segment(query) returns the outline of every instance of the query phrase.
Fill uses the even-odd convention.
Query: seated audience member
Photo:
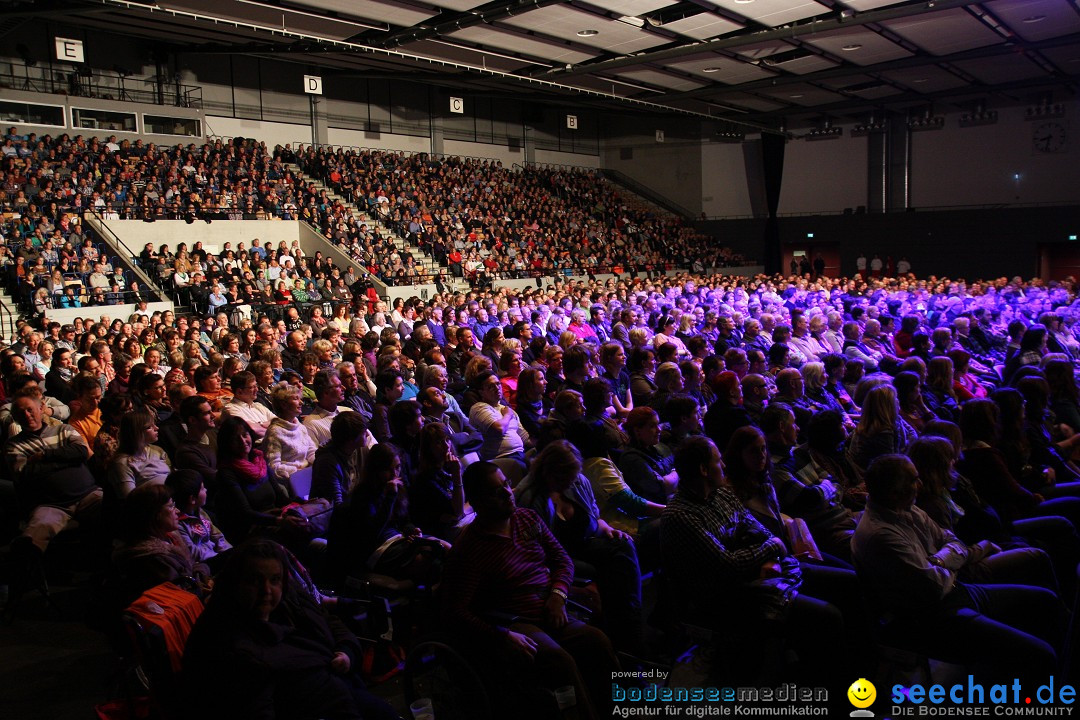
[[[187,469],[196,471],[203,479],[212,495],[216,494],[217,466],[217,431],[210,402],[201,396],[191,395],[180,402],[176,415],[186,426],[186,433],[174,454],[173,464],[176,469]]]
[[[388,441],[398,451],[402,464],[402,477],[407,487],[411,484],[419,464],[419,438],[424,422],[421,404],[415,400],[404,400],[395,404],[390,410],[388,419],[391,430],[391,435]]]
[[[626,483],[622,473],[611,458],[613,447],[595,422],[590,424],[583,420],[571,425],[567,439],[579,450],[583,459],[583,474],[590,482],[602,517],[609,525],[634,537],[644,565],[651,568],[655,564],[658,539],[658,524],[656,520],[660,515],[664,506],[636,494]]]
[[[353,412],[343,412],[335,416],[331,424],[329,441],[316,450],[312,464],[312,478],[310,498],[326,498],[334,507],[342,503],[357,480],[357,457],[364,444],[366,428],[360,415]]]
[[[370,430],[376,441],[380,443],[388,441],[390,434],[390,430],[388,418],[389,410],[392,405],[402,399],[404,392],[404,380],[400,372],[393,370],[384,370],[375,375],[376,396],[373,408]]]
[[[408,488],[410,517],[415,523],[424,528],[432,535],[450,541],[456,537],[465,514],[465,506],[461,472],[461,461],[455,453],[449,428],[438,422],[425,422],[419,438],[418,465],[416,474]]]
[[[573,581],[573,562],[535,511],[516,507],[512,490],[503,472],[493,463],[482,461],[469,465],[464,477],[466,498],[476,512],[476,517],[451,549],[444,571],[441,592],[446,600],[442,608],[449,628],[480,656],[536,681],[547,690],[574,685],[577,708],[584,719],[611,716],[611,675],[619,666],[610,642],[601,631],[567,615],[566,601]],[[492,615],[508,617],[502,626]]]
[[[133,404],[130,397],[125,395],[109,395],[103,398],[99,406],[102,418],[102,427],[95,439],[92,456],[89,461],[89,466],[100,484],[104,485],[107,480],[107,472],[118,449],[120,433],[120,426],[123,418],[133,411]]]
[[[401,460],[393,446],[381,442],[368,452],[362,478],[349,494],[348,502],[335,513],[330,535],[328,553],[336,575],[343,577],[364,575],[371,572],[425,585],[436,579],[445,550],[441,542],[432,538],[422,538],[421,529],[410,521],[408,511],[408,490],[401,476]]]
[[[501,384],[497,376],[489,371],[483,371],[472,380],[471,387],[480,397],[470,411],[470,423],[483,436],[483,444],[479,451],[480,459],[496,462],[513,482],[520,481],[526,469],[525,454],[526,444],[532,444],[529,435],[522,427],[516,413],[508,406],[502,403]]]
[[[285,483],[292,474],[312,465],[318,448],[309,431],[299,420],[303,404],[301,393],[299,389],[284,383],[274,385],[270,395],[274,416],[267,430],[264,445],[267,463],[276,479]]]
[[[645,499],[661,505],[665,505],[677,488],[678,478],[674,470],[674,455],[669,446],[661,442],[661,429],[659,419],[655,411],[647,406],[632,409],[624,424],[629,438],[629,446],[619,455],[618,466],[626,483],[632,491]]]
[[[869,497],[852,542],[853,560],[876,611],[889,619],[887,632],[899,642],[935,657],[974,666],[977,676],[992,678],[1042,678],[1060,671],[1055,643],[1061,643],[1067,621],[1064,606],[1052,591],[1034,586],[969,584],[959,580],[965,565],[998,550],[991,542],[969,547],[932,521],[915,503],[919,481],[917,470],[904,455],[885,455],[874,460],[865,476]]]
[[[837,638],[843,637],[843,619],[836,607],[798,592],[803,579],[798,561],[788,553],[783,541],[764,528],[739,501],[725,479],[720,453],[709,439],[700,437],[688,440],[676,453],[676,466],[679,476],[679,489],[661,517],[662,567],[684,602],[684,614],[711,627],[724,628],[725,642],[734,641],[742,672],[757,675],[761,665],[770,663],[769,657],[753,657],[783,638],[797,653],[806,679],[831,677],[845,666],[845,658]],[[737,626],[731,626],[730,617],[739,617]]]
[[[113,459],[108,471],[108,485],[112,497],[118,499],[126,498],[135,488],[145,484],[163,484],[171,469],[171,464],[164,450],[154,444],[158,437],[158,429],[152,414],[145,410],[137,410],[124,417],[121,422],[117,452]]]
[[[229,417],[239,417],[245,420],[256,435],[257,441],[261,443],[269,426],[274,419],[274,413],[257,401],[258,385],[255,377],[251,372],[243,371],[232,376],[230,383],[233,395],[231,399],[223,406],[221,416],[223,420]]]
[[[4,460],[14,482],[16,496],[27,524],[20,535],[10,544],[13,566],[12,590],[15,595],[26,589],[33,572],[40,572],[40,563],[51,540],[74,522],[90,526],[100,515],[102,491],[96,484],[86,464],[90,451],[84,437],[70,426],[62,423],[45,423],[43,399],[30,388],[25,388],[16,394],[12,407],[13,418],[24,429],[8,441],[4,449]]]
[[[341,380],[336,370],[318,370],[314,377],[313,387],[317,404],[311,412],[303,418],[303,422],[316,445],[322,447],[330,438],[330,427],[335,417],[342,412],[349,412],[349,409],[341,405],[344,398]]]
[[[218,491],[215,506],[222,528],[230,542],[237,544],[253,534],[279,533],[285,535],[292,533],[299,535],[307,531],[307,520],[293,513],[282,513],[290,499],[288,491],[277,482],[270,479],[264,455],[255,445],[254,435],[242,419],[233,417],[226,420],[218,431]]]
[[[193,560],[198,563],[205,563],[212,568],[219,569],[232,546],[212,521],[205,509],[207,495],[205,483],[199,473],[193,470],[174,470],[168,477],[165,483],[171,494],[178,511],[178,533]]]
[[[597,580],[605,616],[607,632],[616,647],[632,654],[642,653],[641,580],[636,548],[630,535],[608,525],[600,516],[590,482],[582,474],[581,454],[566,440],[550,442],[537,456],[526,479],[515,489],[518,505],[535,511],[574,560],[577,573]]]
[[[126,607],[144,592],[164,582],[171,582],[199,596],[208,589],[210,572],[208,567],[194,560],[179,532],[179,520],[180,512],[173,501],[170,490],[162,484],[149,484],[138,487],[129,494],[121,506],[118,536],[122,544],[113,554],[113,568],[118,580],[117,597],[121,607]]]
[[[988,502],[1007,520],[1030,516],[1061,515],[1076,523],[1080,518],[1077,514],[1077,498],[1067,493],[1061,497],[1053,497],[1053,493],[1032,492],[1015,476],[1003,448],[1002,414],[998,404],[990,400],[971,400],[964,404],[961,410],[960,424],[964,442],[963,455],[956,468],[972,481],[978,494]],[[1034,485],[1040,491],[1044,478],[1040,476]]]
[[[850,557],[850,539],[855,527],[855,520],[851,512],[843,504],[843,489],[831,478],[826,468],[812,463],[800,464],[801,458],[794,453],[798,430],[794,416],[785,404],[775,403],[766,408],[761,421],[761,430],[767,442],[769,457],[769,473],[779,501],[779,507],[787,515],[805,520],[814,539],[822,551],[846,560]]]
[[[873,459],[881,455],[903,452],[917,437],[915,430],[900,416],[896,390],[890,385],[880,385],[868,391],[861,404],[862,413],[851,438],[848,449],[848,457],[859,472],[864,472]]]
[[[92,448],[95,438],[102,425],[101,415],[98,405],[103,395],[103,391],[99,379],[91,374],[81,373],[72,380],[72,391],[74,396],[72,413],[67,423],[81,434],[85,440],[87,445]]]
[[[327,614],[299,579],[284,548],[268,539],[255,539],[237,548],[216,580],[214,593],[187,640],[183,664],[185,681],[215,699],[203,712],[213,720],[246,717],[318,717],[345,720],[395,720],[399,717],[385,702],[366,691],[358,675],[363,650],[359,641],[339,620]]]

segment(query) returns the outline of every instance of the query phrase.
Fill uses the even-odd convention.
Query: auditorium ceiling
[[[473,0],[163,0],[156,3],[121,0],[3,0],[3,14],[12,17],[51,16],[89,27],[154,39],[179,52],[244,53],[292,60],[333,73],[409,78],[475,93],[523,96],[542,101],[710,117],[772,127],[827,119],[869,121],[875,112],[920,112],[1053,102],[1074,98],[1080,76],[1080,0],[921,0],[905,2],[881,0],[521,0],[481,3]]]

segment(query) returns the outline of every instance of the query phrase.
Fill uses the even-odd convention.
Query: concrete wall
[[[217,116],[207,116],[206,121],[208,132],[214,135],[232,138],[237,137],[252,138],[265,143],[270,150],[276,145],[292,144],[294,148],[298,143],[311,144],[312,134],[310,125],[255,120]]]
[[[1042,122],[1024,120],[1025,107],[999,108],[998,122],[993,125],[959,129],[957,115],[947,116],[945,130],[912,133],[912,167],[911,182],[912,204],[917,207],[1048,202],[1075,202],[1080,192],[1080,142],[1074,137],[1067,137],[1064,152],[1048,153],[1036,151],[1032,141],[1033,132]],[[1080,109],[1080,101],[1066,102],[1066,118],[1053,121],[1076,133],[1075,118]]]
[[[585,155],[579,154],[548,150],[537,148],[535,152],[535,163],[542,164],[571,165],[577,167],[597,168],[601,167],[601,160],[600,156]]]
[[[845,128],[845,135],[838,139],[817,141],[793,140],[788,142],[785,149],[784,169],[778,213],[793,213],[834,212],[867,204],[867,137],[850,137],[849,128]]]
[[[400,135],[380,132],[377,139],[372,138],[362,130],[355,130],[330,127],[328,131],[329,144],[397,151],[418,152],[430,152],[430,138],[418,136]]]
[[[298,222],[274,220],[216,220],[209,224],[199,221],[189,224],[182,220],[159,220],[153,223],[147,223],[140,220],[109,220],[106,224],[137,255],[147,243],[152,243],[156,250],[164,243],[173,251],[181,241],[187,244],[189,250],[199,241],[203,242],[203,246],[208,252],[219,253],[225,242],[231,242],[234,249],[241,241],[249,249],[256,238],[262,243],[271,242],[276,246],[282,240],[289,244],[298,239]]]
[[[492,145],[446,139],[444,143],[444,154],[449,155],[455,155],[497,159],[507,168],[511,168],[514,163],[522,164],[524,160],[524,150],[512,150],[506,145]]]
[[[89,319],[95,322],[103,318],[109,323],[113,320],[119,318],[126,322],[137,310],[137,306],[133,304],[124,304],[122,305],[51,309],[46,312],[46,322],[72,323],[75,318]],[[170,302],[152,302],[147,304],[147,309],[145,314],[149,315],[157,311],[175,311],[175,304]]]
[[[702,203],[702,160],[700,140],[700,123],[679,118],[647,119],[626,117],[612,119],[604,142],[602,158],[603,167],[622,172],[663,196],[684,207],[695,215],[700,214]],[[664,130],[664,142],[657,142],[655,130]],[[627,151],[631,156],[628,160],[624,156]]]
[[[719,216],[748,215],[752,213],[750,198],[745,177],[745,168],[743,146],[737,143],[708,142],[701,145],[701,211],[710,217]]]

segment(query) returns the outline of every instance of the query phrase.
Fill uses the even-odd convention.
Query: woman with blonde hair
[[[847,457],[860,472],[864,472],[873,460],[882,455],[903,453],[917,436],[915,430],[901,418],[895,389],[890,385],[880,385],[870,390],[865,396],[860,419],[851,438]]]
[[[284,382],[273,386],[270,395],[271,404],[275,415],[265,434],[265,449],[267,462],[275,478],[285,481],[293,474],[309,466],[313,463],[317,448],[307,429],[298,419],[304,403],[300,389]]]
[[[804,400],[813,407],[815,412],[831,410],[841,413],[842,417],[846,417],[844,410],[834,395],[825,389],[827,379],[824,362],[808,362],[803,364],[799,370],[804,380],[803,396]]]

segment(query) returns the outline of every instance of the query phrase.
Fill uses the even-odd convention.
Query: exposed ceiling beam
[[[1080,33],[1073,34],[1036,42],[1026,42],[1017,38],[1014,43],[1006,45],[994,45],[941,56],[917,56],[863,66],[842,66],[804,75],[785,75],[733,85],[713,85],[709,87],[667,95],[667,99],[705,97],[709,98],[787,85],[802,84],[811,80],[817,81],[857,74],[873,74],[908,68],[947,64],[1014,54],[1019,50],[1041,50],[1080,43]]]
[[[733,33],[713,40],[694,43],[657,51],[644,51],[634,55],[593,63],[582,63],[567,69],[557,69],[550,71],[547,75],[562,76],[584,73],[603,72],[644,63],[654,63],[711,51],[729,50],[772,40],[783,40],[840,29],[927,14],[927,3],[921,0],[907,4],[855,14],[851,17],[835,17],[824,20],[811,20],[807,22],[768,30],[754,30]],[[978,0],[935,0],[934,10],[937,11],[966,6],[980,1]]]

